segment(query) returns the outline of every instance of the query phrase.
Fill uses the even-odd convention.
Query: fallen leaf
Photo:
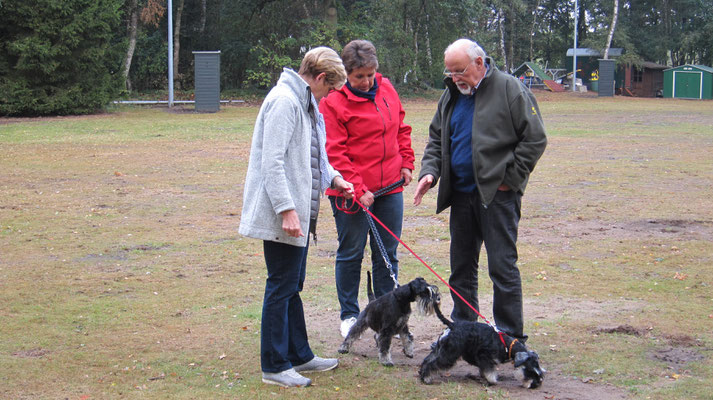
[[[226,354],[224,353],[220,355],[219,358],[221,360],[225,359],[226,358]]]
[[[118,171],[116,171],[114,172],[115,176],[124,176],[124,174]]]

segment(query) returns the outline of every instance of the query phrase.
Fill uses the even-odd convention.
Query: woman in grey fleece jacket
[[[306,54],[298,73],[285,68],[277,84],[264,99],[255,125],[248,169],[244,190],[243,207],[239,231],[242,235],[263,240],[267,274],[261,325],[261,366],[263,373],[263,382],[283,386],[310,386],[311,380],[302,376],[299,372],[325,371],[336,367],[339,360],[318,358],[312,353],[308,341],[300,292],[306,275],[306,260],[309,240],[307,233],[314,230],[319,203],[319,196],[328,186],[343,191],[349,198],[353,188],[328,163],[324,146],[326,137],[323,118],[318,110],[318,101],[332,89],[342,86],[347,77],[340,58],[332,49],[319,46]]]

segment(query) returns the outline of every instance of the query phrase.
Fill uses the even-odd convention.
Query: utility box
[[[615,75],[616,63],[614,60],[604,59],[599,59],[599,70],[598,89],[597,87],[599,97],[609,97],[614,96],[615,86]]]
[[[219,111],[220,103],[220,51],[193,51],[194,57],[195,83],[195,111],[204,112],[215,112]]]

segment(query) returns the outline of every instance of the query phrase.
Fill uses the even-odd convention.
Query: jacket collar
[[[342,93],[346,96],[348,100],[353,101],[360,102],[364,102],[369,101],[368,99],[358,96],[351,91],[346,85],[337,91]],[[379,88],[382,86],[382,80],[383,76],[377,72],[375,75],[375,80]],[[377,88],[377,94],[381,91]]]
[[[300,77],[298,73],[288,68],[283,68],[283,73],[281,74],[277,84],[285,86],[291,90],[297,98],[300,104],[304,106],[305,110],[309,110],[314,100],[309,86],[306,81]]]

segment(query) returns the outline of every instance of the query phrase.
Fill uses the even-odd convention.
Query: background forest
[[[525,61],[536,61],[547,67],[563,67],[566,50],[573,45],[575,6],[574,0],[243,0],[173,0],[174,85],[179,92],[193,90],[193,51],[221,50],[221,87],[224,92],[270,88],[284,66],[296,67],[306,49],[325,44],[338,50],[351,39],[362,38],[373,41],[379,53],[381,72],[405,90],[441,86],[442,52],[447,44],[460,37],[469,37],[479,42],[502,70],[509,70]],[[94,112],[118,97],[163,90],[167,87],[167,1],[161,0],[0,0],[0,115],[50,115]],[[713,8],[710,0],[578,0],[577,17],[578,46],[604,50],[608,43],[626,50],[619,62],[651,61],[673,66],[689,63],[713,65]]]

